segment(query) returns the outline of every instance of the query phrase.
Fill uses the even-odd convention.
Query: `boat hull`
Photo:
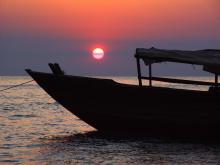
[[[207,137],[218,137],[220,129],[220,99],[220,94],[217,92],[201,91],[186,90],[157,87],[141,87],[134,85],[121,84],[113,81],[113,80],[74,76],[62,75],[56,75],[47,73],[35,72],[30,70],[26,70],[32,78],[54,99],[64,107],[85,122],[100,131],[113,134],[140,134],[166,136],[180,136],[188,137],[192,136]]]

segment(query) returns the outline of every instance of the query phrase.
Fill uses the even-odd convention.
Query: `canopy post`
[[[138,78],[139,86],[142,86],[141,71],[140,62],[140,58],[138,57],[136,57],[137,64]]]
[[[152,84],[152,64],[150,62],[149,67],[149,85],[151,88]]]
[[[215,85],[217,88],[218,84],[218,75],[219,74],[215,73]]]

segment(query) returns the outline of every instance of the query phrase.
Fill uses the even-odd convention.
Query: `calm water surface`
[[[94,129],[73,115],[57,103],[44,92],[36,83],[32,82],[23,86],[8,90],[0,93],[0,164],[205,164],[220,164],[220,144],[208,144],[185,142],[170,141],[165,139],[143,138],[134,139],[130,138],[124,138],[108,137],[100,134]],[[0,89],[1,89],[30,80],[30,77],[0,77]],[[136,79],[131,77],[112,77],[117,81],[134,84],[137,83]],[[210,77],[191,77],[194,79],[201,79],[210,80]],[[155,85],[166,86],[171,86],[171,84],[164,84],[158,83]],[[207,90],[207,88],[201,87],[196,87],[202,90]],[[187,87],[191,89],[196,89],[192,86]],[[181,88],[186,86],[177,86]]]

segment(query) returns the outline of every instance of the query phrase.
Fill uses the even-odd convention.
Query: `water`
[[[142,138],[134,139],[130,138],[108,137],[100,134],[93,128],[86,124],[66,110],[46,94],[35,82],[34,82],[12,89],[0,93],[0,164],[220,164],[220,144],[209,144],[174,141],[170,141],[166,139]],[[0,89],[1,89],[30,80],[30,77],[0,77]],[[137,83],[136,79],[131,77],[112,77],[117,81],[134,84]],[[190,77],[194,79],[210,80],[210,77]],[[170,84],[154,83],[155,85],[175,87]],[[206,88],[199,86],[199,90],[208,90]],[[191,90],[196,88],[192,86],[188,86]],[[177,86],[182,89],[187,86]]]

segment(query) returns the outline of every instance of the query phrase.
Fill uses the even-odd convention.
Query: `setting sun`
[[[103,58],[104,56],[104,50],[100,48],[95,48],[92,53],[93,57],[94,58],[99,60]]]

